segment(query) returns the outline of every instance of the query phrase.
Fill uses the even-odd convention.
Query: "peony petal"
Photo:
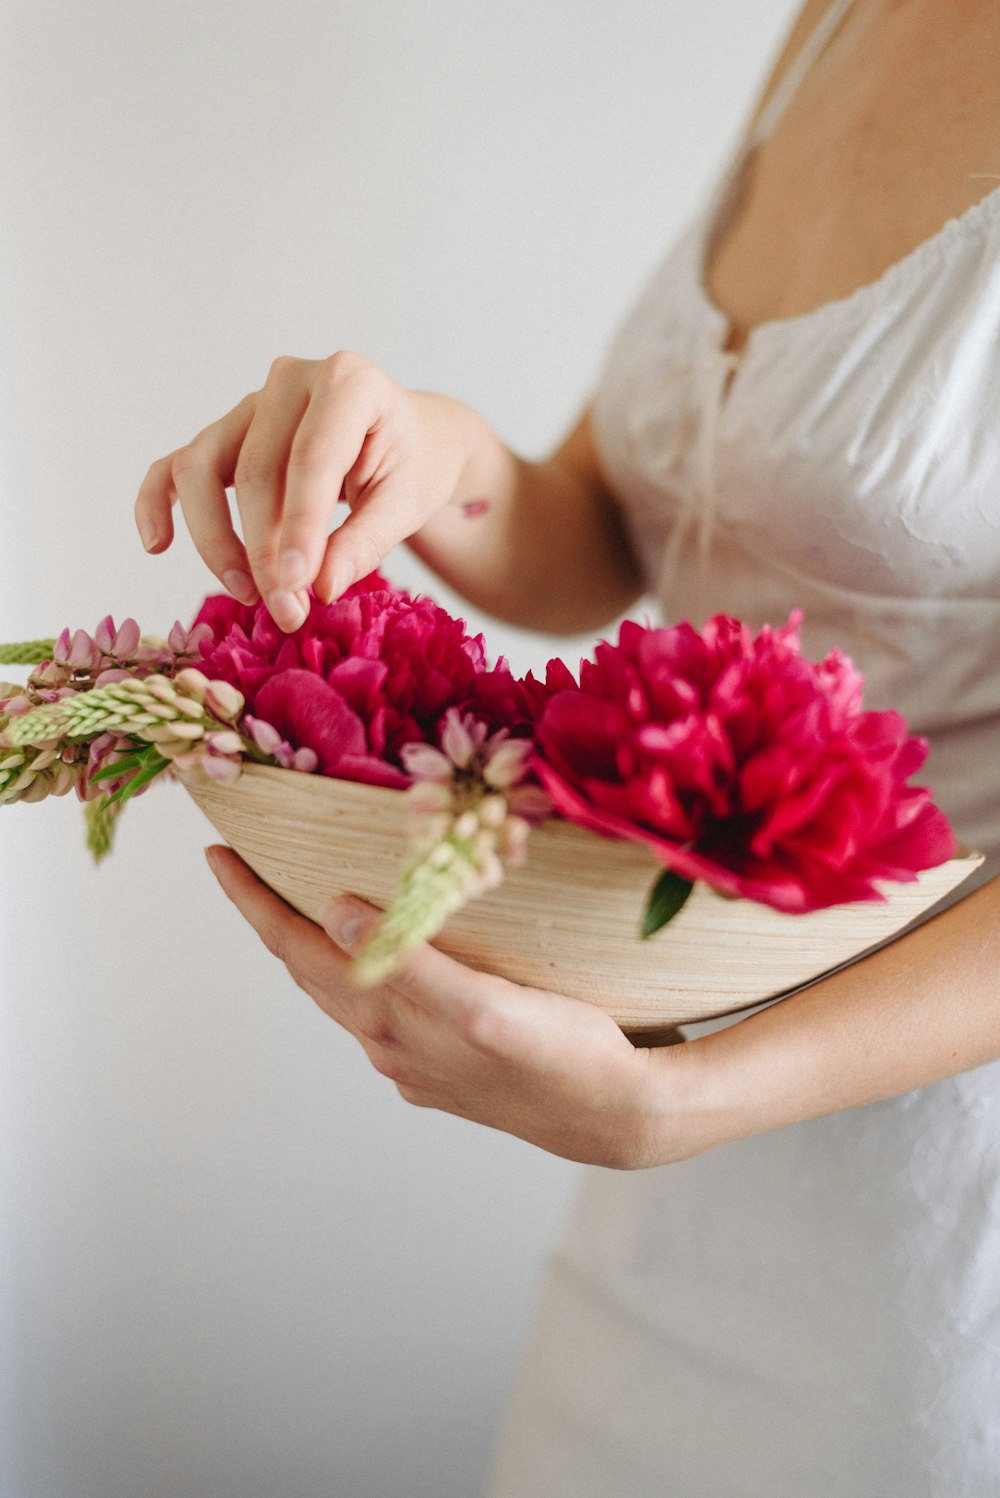
[[[311,748],[316,752],[321,773],[335,775],[341,773],[339,767],[345,756],[363,756],[367,748],[363,723],[332,687],[307,671],[298,669],[285,671],[270,678],[261,689],[255,704],[261,715],[296,748]]]

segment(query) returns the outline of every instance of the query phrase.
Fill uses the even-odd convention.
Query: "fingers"
[[[258,597],[243,546],[234,530],[225,493],[254,410],[256,395],[249,396],[219,421],[204,429],[185,447],[153,463],[140,489],[135,506],[136,523],[147,551],[158,554],[168,548],[174,537],[172,506],[178,500],[197,551],[222,584],[243,603],[254,603]]]
[[[172,456],[157,460],[152,464],[140,488],[134,510],[136,525],[145,549],[152,554],[158,554],[170,547],[174,534],[172,507],[176,499],[172,476]]]
[[[245,604],[255,603],[259,595],[251,573],[246,551],[233,526],[226,492],[253,419],[258,397],[254,394],[247,397],[227,415],[198,434],[189,445],[174,454],[171,468],[173,485],[193,541],[202,558],[232,595]]]
[[[464,1033],[475,1029],[482,1007],[483,985],[489,985],[491,1000],[495,999],[504,981],[477,973],[425,943],[406,954],[386,983],[387,987],[462,1032],[464,1037],[474,1040],[475,1036]],[[324,914],[323,927],[332,940],[345,952],[353,954],[363,946],[378,919],[379,912],[364,902],[349,896],[335,900]]]
[[[136,522],[148,551],[164,551],[173,538],[172,506],[178,499],[198,552],[228,590],[246,604],[262,596],[279,626],[289,633],[305,622],[310,585],[326,603],[381,564],[388,551],[423,522],[414,515],[413,475],[396,480],[395,464],[419,445],[418,429],[406,415],[405,392],[371,363],[356,354],[341,352],[319,362],[284,357],[273,362],[265,385],[175,453],[153,464],[136,501]],[[356,513],[330,537],[335,508],[343,495],[356,505]],[[244,539],[235,532],[225,492],[233,486]]]
[[[324,601],[332,601],[354,581],[377,569],[392,549],[413,534],[422,521],[415,522],[412,504],[405,503],[413,496],[403,495],[395,484],[388,483],[365,500],[330,536],[315,583],[315,592]]]
[[[317,592],[325,602],[340,595],[362,573],[348,564],[339,570],[324,569],[321,586],[317,580],[328,551],[327,538],[347,474],[354,473],[356,481],[365,481],[357,471],[365,449],[384,416],[386,402],[394,385],[373,365],[355,354],[339,353],[322,362],[317,370],[310,398],[292,442],[288,460],[277,569],[279,584],[284,588],[304,588],[317,581]]]

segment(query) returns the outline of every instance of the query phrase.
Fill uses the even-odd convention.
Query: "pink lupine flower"
[[[906,880],[954,855],[955,838],[927,790],[906,784],[927,756],[926,741],[911,737],[897,713],[862,711],[859,673],[836,651],[817,665],[800,656],[797,613],[783,629],[764,628],[755,639],[737,620],[717,615],[698,634],[688,623],[662,630],[625,622],[616,645],[601,643],[576,684],[551,696],[538,723],[536,771],[560,813],[600,833],[645,841],[665,865],[686,879],[702,879],[721,890],[796,913],[850,900],[881,898],[873,880]]]

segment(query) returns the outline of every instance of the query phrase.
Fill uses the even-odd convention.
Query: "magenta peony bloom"
[[[301,628],[288,636],[279,630],[262,603],[247,607],[224,595],[207,598],[194,623],[211,632],[201,645],[201,669],[210,677],[232,683],[244,694],[249,717],[271,728],[289,753],[312,750],[319,773],[362,782],[402,787],[410,783],[401,758],[405,744],[437,741],[441,723],[449,707],[471,712],[492,731],[502,726],[527,733],[545,689],[534,683],[517,683],[503,660],[488,669],[483,636],[468,636],[464,624],[428,599],[397,589],[375,572],[328,606],[315,599]]]
[[[764,628],[756,638],[735,619],[716,615],[699,635],[689,624],[656,629],[625,622],[616,645],[600,643],[593,662],[582,663],[580,684],[553,693],[538,722],[536,772],[559,813],[603,835],[645,841],[664,864],[685,880],[703,879],[723,893],[748,897],[794,913],[847,901],[881,898],[872,880],[913,880],[917,871],[942,863],[956,852],[952,831],[925,789],[905,784],[926,758],[926,741],[908,736],[905,721],[894,712],[863,712],[860,677],[846,657],[835,651],[817,665],[799,655],[798,614],[783,629]]]

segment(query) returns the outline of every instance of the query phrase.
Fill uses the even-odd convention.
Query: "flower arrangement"
[[[560,659],[550,661],[544,679],[515,676],[503,659],[489,665],[483,640],[429,599],[397,589],[376,572],[328,606],[313,600],[308,618],[294,634],[282,634],[262,604],[247,607],[223,595],[207,598],[190,628],[176,624],[165,641],[143,636],[133,620],[0,649],[0,663],[31,667],[25,686],[0,682],[0,805],[75,792],[86,808],[88,844],[98,859],[109,850],[121,807],[174,768],[196,764],[217,781],[234,782],[246,761],[401,790],[413,832],[395,897],[356,966],[367,982],[387,976],[406,948],[434,936],[452,911],[502,880],[506,869],[524,858],[532,827],[553,815],[605,836],[643,842],[661,864],[639,927],[647,938],[678,913],[698,879],[723,892],[798,914],[849,901],[883,899],[876,881],[907,881],[955,855],[952,831],[925,788],[910,785],[928,750],[896,713],[863,710],[860,675],[837,651],[813,664],[799,650],[800,615],[756,635],[732,617],[716,616],[699,632],[687,623],[665,629],[626,621],[616,643],[601,642],[576,675]]]

